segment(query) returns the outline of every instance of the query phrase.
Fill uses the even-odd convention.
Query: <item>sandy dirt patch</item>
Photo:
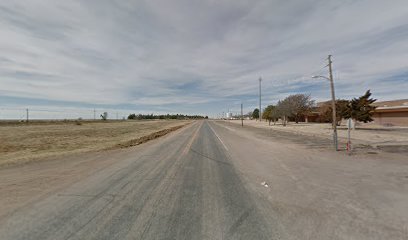
[[[371,124],[357,126],[356,130],[351,130],[351,139],[352,141],[373,146],[392,145],[408,145],[408,127],[383,127]],[[291,132],[304,135],[332,138],[333,131],[330,123],[290,123],[285,127],[278,123],[278,124],[269,126],[268,122],[261,122],[253,120],[245,120],[244,125],[262,128],[275,129],[275,130]],[[347,140],[347,128],[344,124],[338,127],[338,137],[343,140]],[[241,121],[235,120],[231,120],[230,123],[241,124]]]

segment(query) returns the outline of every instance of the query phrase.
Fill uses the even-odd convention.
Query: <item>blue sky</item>
[[[30,108],[34,117],[41,118],[93,117],[93,107],[99,112],[108,111],[111,116],[124,116],[131,112],[142,113],[178,113],[201,114],[213,116],[228,109],[238,111],[240,102],[244,103],[246,112],[257,106],[258,78],[263,76],[263,104],[275,103],[289,94],[306,92],[318,101],[328,99],[330,95],[329,86],[325,80],[311,79],[312,74],[327,74],[326,61],[328,53],[333,55],[336,94],[338,98],[352,98],[363,94],[367,89],[371,89],[374,97],[383,100],[408,98],[408,2],[404,0],[335,0],[245,1],[235,0],[221,1],[209,0],[159,1],[119,0],[79,0],[65,1],[43,0],[0,1],[0,118],[23,118],[25,108]]]

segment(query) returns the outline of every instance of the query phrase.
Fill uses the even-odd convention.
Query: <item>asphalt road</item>
[[[198,121],[167,136],[128,150],[100,153],[96,159],[85,154],[81,160],[71,159],[69,163],[58,165],[61,161],[37,166],[0,170],[0,194],[8,193],[7,209],[0,212],[0,239],[204,239],[408,239],[408,160],[402,155],[349,156],[320,149],[308,149],[308,145],[279,143],[279,135],[264,136],[250,129],[243,129],[220,122]],[[34,188],[29,197],[23,195],[17,188],[25,185]],[[269,186],[260,185],[265,181]],[[43,183],[39,184],[40,175]],[[75,165],[74,161],[82,161]]]

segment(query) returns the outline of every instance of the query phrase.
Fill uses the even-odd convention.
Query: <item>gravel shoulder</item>
[[[335,152],[328,146],[318,146],[318,142],[307,136],[277,131],[268,131],[253,127],[246,127],[222,121],[213,122],[213,127],[227,147],[236,167],[253,195],[262,200],[256,201],[258,206],[264,214],[267,223],[274,223],[282,239],[408,239],[408,160],[405,154],[398,154],[380,151],[376,154],[368,154],[364,150],[350,156],[343,152]],[[269,187],[262,185],[265,181]]]
[[[358,151],[362,151],[374,153],[378,151],[384,151],[394,153],[408,154],[408,127],[384,127],[371,124],[360,125],[356,130],[351,130],[351,140],[353,148]],[[245,120],[243,124],[247,127],[252,127],[257,129],[261,132],[270,133],[274,132],[279,133],[283,140],[290,140],[290,141],[308,145],[313,148],[326,147],[331,147],[332,141],[332,131],[331,124],[321,123],[290,123],[285,127],[280,124],[273,125],[272,122],[270,126],[267,122],[261,122],[253,120]],[[339,149],[343,151],[346,149],[347,139],[347,127],[341,124],[338,128]],[[234,125],[241,125],[241,121],[233,120],[224,122]]]

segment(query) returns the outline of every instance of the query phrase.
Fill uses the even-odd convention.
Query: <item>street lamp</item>
[[[330,81],[331,90],[332,102],[332,110],[333,108],[332,115],[332,120],[333,136],[333,140],[336,152],[338,149],[338,143],[337,132],[336,113],[336,104],[334,87],[333,78],[331,72],[331,66],[330,55],[329,57],[329,61],[330,61],[329,65],[330,69],[330,78],[324,76],[318,75],[320,76],[312,76],[312,78],[323,78],[329,81]]]
[[[315,76],[312,76],[312,78],[322,78],[326,79],[330,81],[331,80],[327,77],[319,75]]]

